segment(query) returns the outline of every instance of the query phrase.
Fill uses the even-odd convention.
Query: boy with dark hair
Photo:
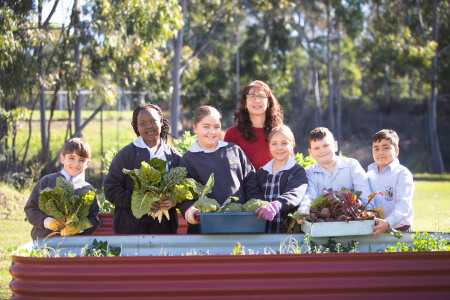
[[[362,191],[361,198],[365,203],[370,193],[370,189],[366,173],[359,163],[356,159],[337,156],[336,153],[338,149],[337,143],[334,139],[333,135],[326,127],[318,127],[311,131],[309,135],[309,148],[308,150],[311,155],[318,163],[306,168],[306,172],[308,180],[308,186],[304,198],[301,202],[309,203],[323,193],[323,188],[336,190],[340,190],[344,187],[350,190]],[[300,214],[305,214],[299,211]]]
[[[374,161],[368,168],[368,175],[370,187],[372,192],[382,192],[383,195],[378,194],[374,197],[370,206],[383,208],[385,215],[385,219],[376,219],[377,225],[373,226],[374,232],[370,234],[372,237],[377,238],[383,233],[390,228],[394,228],[403,231],[409,231],[412,224],[414,216],[412,202],[414,187],[413,177],[411,173],[407,168],[400,164],[398,159],[399,149],[398,144],[400,139],[394,130],[384,129],[379,131],[372,136],[372,150]]]
[[[91,150],[89,144],[81,138],[73,138],[66,142],[60,156],[60,160],[63,167],[61,171],[47,175],[40,179],[34,188],[26,204],[24,209],[28,220],[33,226],[31,233],[33,240],[40,238],[44,238],[55,231],[60,231],[65,225],[63,221],[47,215],[39,209],[39,201],[40,191],[48,187],[52,188],[56,188],[56,178],[63,177],[73,184],[75,195],[81,195],[84,190],[92,191],[93,187],[85,181],[85,171],[90,163]],[[93,233],[100,224],[98,218],[99,206],[95,198],[89,209],[88,219],[93,226],[78,234],[88,235]]]

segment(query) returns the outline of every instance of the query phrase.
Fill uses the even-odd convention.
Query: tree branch
[[[449,49],[450,49],[450,44],[448,44],[448,45],[444,47],[444,48],[439,51],[438,52],[437,54],[438,56],[443,53]]]
[[[187,67],[192,63],[192,61],[198,57],[206,47],[208,43],[211,39],[213,33],[217,27],[219,22],[217,22],[213,24],[208,33],[208,35],[205,41],[202,46],[198,49],[196,51],[187,61],[184,65],[180,67],[179,74],[181,75],[186,68]]]
[[[448,14],[450,10],[450,6],[448,6],[446,11],[442,14],[440,20],[438,22],[437,29],[436,27],[437,32],[439,32],[441,25],[443,21],[443,20],[447,14],[447,12]]]
[[[56,8],[59,2],[59,0],[56,0],[47,18],[42,26],[45,30],[46,29],[49,23],[51,18],[56,10]]]
[[[424,39],[425,44],[427,41],[427,39],[424,26],[423,19],[420,7],[420,0],[416,0],[416,5],[419,17],[420,28]]]

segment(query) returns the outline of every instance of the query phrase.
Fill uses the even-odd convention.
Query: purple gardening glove
[[[257,219],[260,219],[261,217],[271,222],[279,211],[280,210],[280,206],[278,202],[271,202],[256,210],[255,213],[256,214],[258,215]]]

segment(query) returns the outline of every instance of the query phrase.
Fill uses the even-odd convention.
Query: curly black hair
[[[137,106],[133,112],[133,115],[131,124],[134,130],[138,137],[140,136],[137,126],[137,119],[139,112],[143,110],[144,109],[152,109],[156,110],[163,121],[162,122],[160,137],[167,143],[167,139],[168,135],[172,136],[170,132],[171,125],[169,121],[163,117],[162,111],[159,106],[153,103],[142,103]]]
[[[252,88],[256,88],[264,91],[268,99],[268,106],[266,111],[266,115],[264,127],[264,131],[267,137],[273,128],[283,123],[283,116],[281,108],[278,101],[271,91],[270,87],[265,83],[259,80],[255,80],[245,85],[243,89],[239,107],[234,114],[234,119],[237,123],[238,129],[242,132],[244,139],[251,142],[256,142],[257,136],[253,129],[248,110],[246,108],[246,100],[247,96]]]

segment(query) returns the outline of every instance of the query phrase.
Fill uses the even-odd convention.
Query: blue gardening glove
[[[262,207],[261,207],[255,211],[256,212],[254,213],[258,215],[257,219],[263,218],[269,221],[272,221],[279,211],[281,206],[279,202],[275,201],[267,204]]]

